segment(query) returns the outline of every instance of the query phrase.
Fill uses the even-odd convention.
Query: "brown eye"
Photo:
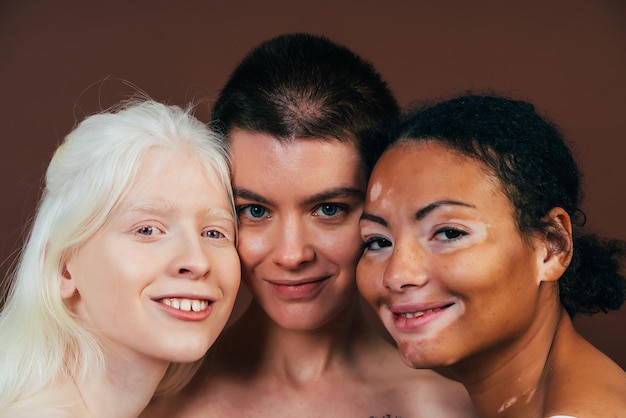
[[[443,241],[454,241],[462,238],[468,234],[466,232],[456,228],[448,227],[438,229],[435,234],[435,239]]]

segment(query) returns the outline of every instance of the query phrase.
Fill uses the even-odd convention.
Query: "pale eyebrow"
[[[158,200],[151,200],[149,201],[139,201],[134,203],[126,208],[122,208],[124,213],[130,213],[141,212],[148,213],[165,214],[170,213],[174,211],[174,206],[169,202]]]
[[[141,213],[156,214],[162,216],[173,213],[176,209],[172,203],[166,201],[156,200],[152,200],[150,201],[140,201],[135,203],[124,209],[122,213]],[[221,208],[209,207],[206,211],[202,211],[203,216],[211,217],[218,219],[222,219],[229,222],[234,222],[234,218],[230,212]]]

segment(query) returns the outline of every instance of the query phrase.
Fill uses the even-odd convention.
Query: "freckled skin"
[[[566,414],[589,417],[616,416],[616,411],[626,411],[626,379],[623,371],[576,333],[558,298],[557,281],[569,263],[570,250],[557,251],[544,236],[522,237],[514,221],[512,204],[501,190],[499,181],[488,173],[483,164],[452,151],[433,141],[417,143],[405,141],[385,152],[373,172],[361,222],[361,233],[367,248],[357,267],[358,286],[365,298],[375,309],[397,344],[404,361],[412,367],[445,367],[466,386],[481,415],[485,417],[528,417]],[[571,227],[567,214],[559,207],[548,214],[571,243]]]

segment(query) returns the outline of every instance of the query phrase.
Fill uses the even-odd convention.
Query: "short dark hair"
[[[302,33],[294,33],[279,36],[264,42],[252,50],[239,64],[231,75],[213,107],[212,116],[213,124],[227,136],[235,129],[272,135],[279,140],[290,140],[296,138],[323,138],[355,143],[368,170],[386,143],[385,137],[374,133],[379,128],[397,120],[400,112],[399,107],[388,86],[370,63],[345,47],[331,41],[325,37]]]
[[[570,215],[574,224],[574,251],[572,260],[564,275],[559,280],[560,299],[570,316],[580,313],[588,314],[620,308],[626,296],[626,280],[620,273],[620,264],[625,254],[625,242],[620,240],[606,240],[592,234],[582,234],[578,232],[585,222],[585,216],[580,207],[582,197],[580,173],[571,151],[556,125],[539,115],[532,104],[492,94],[482,95],[469,93],[414,110],[406,115],[394,137],[393,143],[404,140],[419,141],[434,141],[485,164],[500,181],[504,192],[513,204],[518,227],[524,236],[536,232],[547,233],[551,225],[543,220],[553,207],[561,207]]]

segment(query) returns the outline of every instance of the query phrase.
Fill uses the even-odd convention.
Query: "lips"
[[[207,300],[192,299],[184,298],[163,298],[160,302],[175,309],[178,309],[184,311],[190,311],[199,312],[207,309],[211,302]]]
[[[211,315],[215,301],[207,298],[177,297],[170,296],[172,297],[157,298],[152,300],[159,306],[161,310],[171,317],[185,321],[201,321],[207,318]]]
[[[393,316],[396,327],[400,329],[412,329],[421,327],[435,320],[454,304],[452,303],[425,306],[427,305],[409,305],[398,307],[393,307],[390,309]]]
[[[267,281],[271,286],[282,298],[291,299],[305,299],[317,296],[328,281],[328,279],[331,277],[327,276],[322,278],[298,280],[296,281]]]

